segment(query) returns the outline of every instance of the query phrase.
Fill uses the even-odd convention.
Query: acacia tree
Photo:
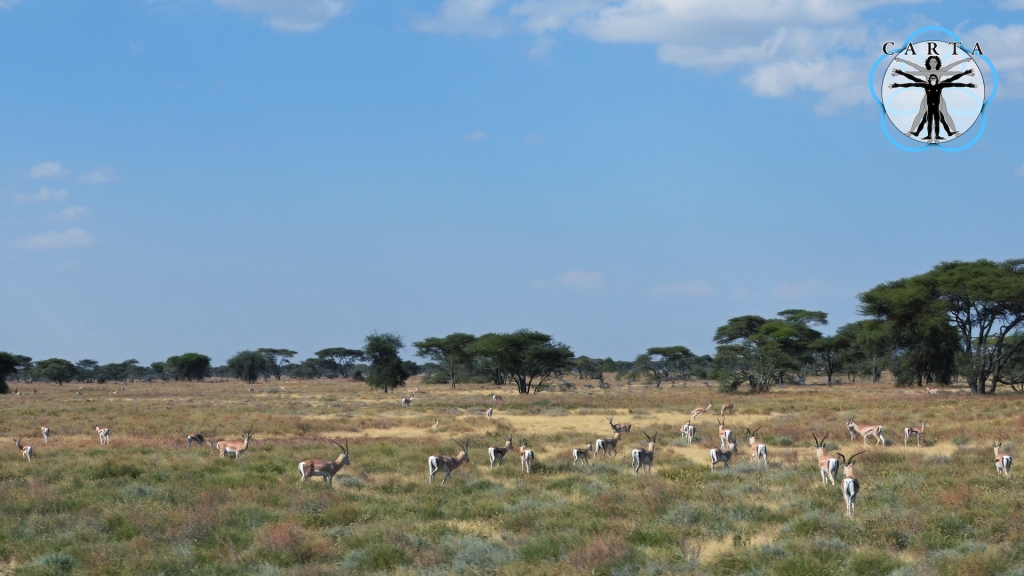
[[[31,363],[31,358],[26,357],[5,352],[0,352],[0,394],[4,394],[9,393],[9,389],[5,379],[12,374],[16,374],[19,368],[28,367]]]
[[[718,346],[711,371],[723,389],[735,390],[740,383],[747,382],[756,392],[767,392],[774,383],[782,382],[787,374],[796,374],[802,378],[802,369],[813,361],[811,343],[821,338],[822,334],[810,326],[827,324],[827,316],[825,312],[790,309],[778,313],[778,318],[770,319],[752,315],[733,318],[717,329],[714,338]]]
[[[516,383],[519,393],[526,394],[543,390],[547,381],[563,373],[570,368],[574,354],[568,346],[555,340],[549,335],[534,331],[523,329],[512,333],[500,334],[491,333],[479,337],[472,347],[473,351],[493,367],[492,369],[501,371]]]
[[[644,374],[659,388],[664,380],[672,380],[676,378],[686,379],[690,374],[690,361],[697,357],[686,346],[672,346],[670,347],[657,347],[649,348],[646,353],[638,356],[634,363],[634,369],[637,374]]]
[[[366,379],[367,384],[373,389],[382,389],[385,393],[400,386],[404,386],[409,374],[398,352],[404,347],[400,337],[393,333],[381,333],[373,332],[365,338],[365,346],[362,352],[363,356],[371,364]]]
[[[290,364],[290,358],[294,357],[298,352],[286,349],[259,348],[256,351],[264,356],[267,361],[267,372],[273,375],[277,381],[281,379],[283,365]]]
[[[228,373],[251,384],[257,381],[261,375],[265,374],[271,371],[271,363],[266,354],[259,351],[241,351],[229,359],[227,363]]]
[[[441,366],[444,370],[449,379],[452,389],[455,389],[457,380],[462,373],[468,368],[473,359],[473,354],[470,348],[477,338],[471,334],[463,333],[454,333],[442,338],[437,337],[427,338],[413,344],[417,349],[417,356],[423,357]]]
[[[63,383],[73,381],[78,375],[78,371],[74,364],[66,360],[57,358],[48,359],[36,362],[31,371],[31,375],[35,378],[46,380],[62,385]]]
[[[825,373],[827,378],[827,386],[833,385],[833,375],[840,369],[845,358],[844,354],[851,346],[851,342],[848,337],[842,334],[838,334],[834,336],[817,338],[808,345],[812,355]]]
[[[850,341],[850,346],[843,350],[841,361],[843,368],[851,379],[857,373],[869,375],[874,383],[879,382],[884,370],[890,368],[891,351],[890,337],[883,322],[872,319],[849,323],[839,328],[837,334],[845,337]]]
[[[185,353],[185,354],[169,357],[165,363],[165,369],[173,375],[175,379],[189,381],[200,381],[209,374],[211,367],[211,359],[206,355],[195,353]]]
[[[342,347],[329,348],[316,352],[317,358],[333,363],[331,367],[343,378],[348,378],[355,363],[364,360],[364,350],[353,349],[349,349]]]

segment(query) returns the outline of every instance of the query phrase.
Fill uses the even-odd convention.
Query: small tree
[[[524,394],[544,389],[544,384],[550,379],[560,375],[571,368],[574,354],[567,345],[554,341],[550,335],[524,329],[508,334],[486,334],[480,337],[473,346],[473,350],[493,367],[492,370],[500,370],[516,383],[519,393]]]
[[[71,381],[78,377],[78,371],[74,364],[66,360],[57,358],[53,358],[37,362],[32,369],[32,377],[45,380],[62,385],[63,383]]]
[[[369,372],[366,377],[367,384],[373,389],[382,389],[385,393],[399,386],[404,386],[409,375],[400,356],[399,352],[404,346],[400,337],[393,333],[380,333],[374,332],[366,337],[363,355],[370,363]]]
[[[848,337],[842,334],[838,334],[830,337],[822,337],[811,342],[809,346],[813,356],[827,376],[827,386],[833,385],[833,375],[841,368],[844,357],[844,353],[851,347],[851,342]]]
[[[271,369],[271,363],[265,354],[258,351],[244,351],[239,352],[228,360],[227,366],[229,374],[251,384],[257,381],[261,375],[268,373]]]
[[[211,367],[211,359],[207,356],[196,353],[186,353],[181,355],[168,358],[165,365],[167,370],[171,372],[176,379],[190,381],[200,381],[209,374]]]
[[[16,374],[19,368],[31,364],[31,359],[26,357],[12,354],[5,352],[0,352],[0,394],[4,394],[9,393],[9,389],[5,379],[12,374]]]
[[[442,338],[434,337],[422,340],[413,344],[417,349],[417,356],[423,357],[441,366],[451,385],[452,389],[455,389],[457,380],[469,366],[473,358],[471,346],[476,339],[475,335],[464,333],[454,333]]]
[[[166,363],[158,361],[151,363],[150,368],[155,376],[164,381],[166,375],[165,373],[166,367]]]
[[[316,356],[320,359],[329,361],[333,363],[332,368],[343,378],[348,378],[354,365],[359,361],[364,360],[364,350],[350,349],[339,347],[336,348],[329,348],[316,352]]]
[[[255,351],[264,355],[268,364],[267,371],[274,376],[276,380],[280,380],[282,373],[282,369],[286,364],[290,364],[290,358],[295,356],[297,352],[285,349],[260,348]]]

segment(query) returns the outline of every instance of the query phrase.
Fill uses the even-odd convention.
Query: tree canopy
[[[211,360],[208,356],[197,353],[186,353],[181,355],[169,357],[165,364],[165,369],[171,373],[176,379],[190,381],[199,381],[206,377],[209,373],[211,368]]]
[[[399,354],[404,345],[400,337],[393,333],[380,333],[374,332],[367,336],[362,354],[371,363],[366,379],[367,384],[372,388],[381,389],[386,393],[400,386],[404,386],[409,374]]]
[[[228,373],[250,384],[254,383],[263,375],[271,372],[271,363],[266,354],[259,351],[253,351],[252,350],[239,352],[230,358],[227,363]]]
[[[16,373],[19,368],[26,367],[31,364],[31,358],[26,357],[5,352],[0,352],[0,394],[5,394],[10,391],[6,382],[7,377]]]
[[[792,309],[779,312],[777,318],[769,319],[752,315],[733,318],[717,329],[714,338],[718,346],[712,372],[723,388],[734,390],[745,381],[756,392],[767,392],[773,384],[782,382],[787,374],[802,375],[804,368],[814,361],[812,344],[822,338],[822,334],[811,326],[827,324],[827,314],[823,312]]]
[[[274,376],[276,380],[280,380],[283,366],[290,363],[290,359],[297,354],[297,352],[286,349],[260,348],[255,351],[261,354],[266,358],[267,362],[266,372]]]
[[[527,394],[538,389],[543,389],[545,383],[553,377],[561,375],[571,367],[574,354],[567,345],[554,341],[553,336],[530,330],[523,329],[512,333],[490,333],[479,337],[472,347],[475,353],[489,362],[495,370],[500,370],[516,383],[519,393]]]
[[[78,371],[74,364],[66,360],[57,358],[48,359],[36,362],[32,369],[32,377],[56,383],[59,385],[74,380],[78,375]]]
[[[331,368],[335,371],[343,378],[348,378],[355,363],[366,359],[364,350],[337,347],[333,348],[327,348],[316,352],[317,358],[330,362]]]
[[[454,333],[447,336],[427,338],[413,344],[417,349],[417,356],[423,357],[440,365],[449,379],[452,389],[456,388],[456,383],[461,373],[467,370],[473,359],[473,353],[471,348],[476,339],[475,335],[464,333]]]

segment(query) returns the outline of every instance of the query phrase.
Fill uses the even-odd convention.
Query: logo
[[[911,151],[938,148],[948,151],[961,151],[973,145],[983,132],[985,107],[995,93],[996,75],[980,44],[966,45],[949,30],[930,26],[917,31],[901,45],[887,41],[882,47],[882,55],[871,70],[872,95],[882,108],[882,128],[889,140],[899,148]],[[994,79],[991,93],[986,91],[985,71]],[[926,34],[926,39],[916,39]]]

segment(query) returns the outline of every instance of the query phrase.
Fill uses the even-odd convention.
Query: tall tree
[[[169,357],[165,364],[167,369],[176,379],[188,381],[200,381],[208,375],[211,369],[211,360],[208,356],[196,353],[186,353],[181,355]]]
[[[845,357],[844,354],[851,346],[851,342],[849,338],[841,333],[834,336],[822,337],[812,341],[809,345],[810,350],[817,363],[826,374],[828,387],[833,384],[833,376],[841,367]]]
[[[845,336],[852,344],[843,353],[843,365],[847,373],[851,374],[859,372],[870,376],[873,383],[880,382],[883,371],[890,368],[891,340],[884,323],[878,320],[870,319],[853,322],[839,328],[837,334]]]
[[[528,395],[531,391],[544,389],[546,382],[552,378],[562,374],[571,367],[574,354],[567,345],[554,341],[550,335],[524,329],[512,333],[502,334],[486,334],[480,337],[473,346],[474,352],[492,365],[493,369],[502,371],[517,384],[519,393]]]
[[[657,347],[649,348],[645,354],[638,357],[635,363],[659,388],[664,380],[673,380],[677,378],[683,379],[688,378],[691,372],[689,363],[697,357],[685,346],[673,346],[669,347]]]
[[[788,373],[802,376],[801,371],[814,360],[810,344],[823,336],[811,326],[827,324],[827,316],[824,312],[790,309],[778,313],[778,318],[768,319],[753,315],[733,318],[717,329],[714,338],[718,346],[712,372],[723,388],[734,389],[742,382],[747,382],[756,392],[767,392],[772,384],[781,382]]]
[[[454,333],[444,337],[430,337],[413,344],[417,349],[417,356],[423,357],[441,366],[449,380],[451,387],[455,389],[457,380],[469,367],[474,357],[470,347],[476,340],[475,335],[464,333]]]
[[[249,351],[240,351],[227,361],[227,366],[229,374],[251,384],[255,382],[263,375],[271,372],[271,363],[266,354],[259,351]]]
[[[31,373],[34,378],[46,380],[62,385],[63,383],[73,381],[78,375],[78,371],[74,364],[66,360],[57,358],[53,358],[36,362]]]
[[[295,356],[297,352],[285,349],[259,348],[256,352],[263,354],[268,362],[267,370],[274,376],[276,380],[280,380],[284,365],[289,364],[291,358]]]
[[[79,378],[81,382],[89,382],[95,379],[96,377],[99,364],[96,360],[84,359],[76,363],[76,367],[78,368]]]
[[[333,363],[333,369],[343,378],[349,378],[352,369],[356,362],[365,360],[364,354],[364,350],[350,349],[340,347],[335,348],[329,348],[316,352],[316,356],[322,360],[327,360]]]
[[[150,369],[154,375],[162,380],[164,380],[166,376],[166,363],[157,361],[150,364]]]
[[[380,333],[374,332],[366,337],[363,353],[364,358],[369,361],[370,365],[366,380],[367,384],[372,388],[381,389],[386,393],[400,386],[404,386],[409,375],[399,353],[404,346],[400,337],[393,333]]]
[[[31,364],[31,358],[26,357],[5,352],[0,352],[0,394],[5,394],[10,391],[6,382],[7,377],[11,375],[16,374],[19,368],[25,367]]]

